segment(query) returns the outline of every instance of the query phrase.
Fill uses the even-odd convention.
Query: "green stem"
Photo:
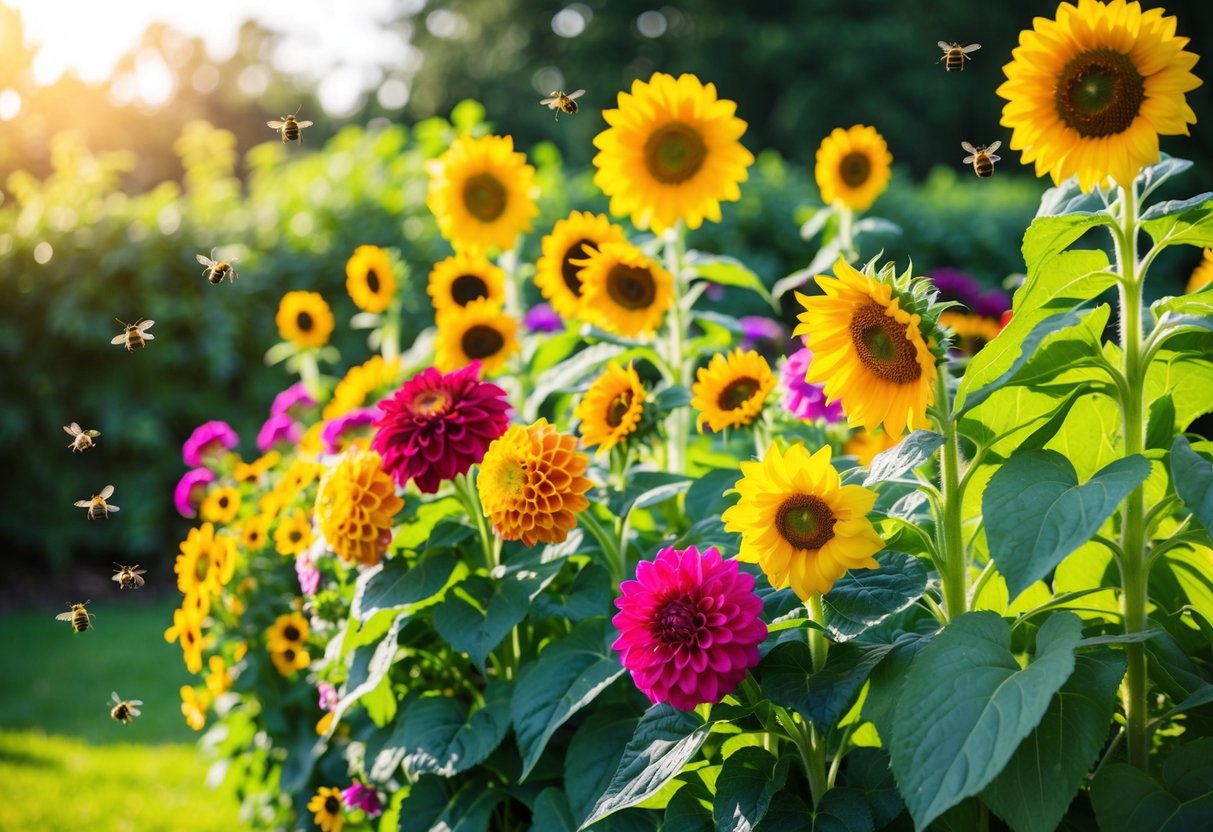
[[[578,515],[579,523],[598,541],[607,557],[607,565],[612,575],[613,584],[617,590],[620,583],[625,579],[627,571],[627,565],[616,541],[616,536],[607,531],[597,519],[593,516],[592,509],[587,509]]]
[[[465,474],[456,476],[453,481],[457,497],[468,515],[476,524],[482,547],[485,568],[491,573],[499,564],[500,554],[500,540],[493,534],[480,502],[475,482],[475,466]]]
[[[939,426],[946,439],[940,450],[941,476],[942,525],[938,545],[943,557],[943,570],[941,577],[943,585],[944,607],[950,621],[965,613],[967,606],[967,559],[962,526],[962,505],[963,491],[961,487],[960,468],[961,457],[958,432],[950,414],[946,368],[940,366],[936,382],[935,405],[943,414],[949,414]]]
[[[840,252],[848,262],[853,262],[859,255],[854,243],[854,212],[850,207],[840,203],[836,203],[836,210],[839,218],[838,233],[838,240]]]
[[[829,643],[823,630],[811,627],[807,628],[808,636],[808,643],[812,660],[812,668],[814,673],[820,672],[826,661],[828,654]],[[806,603],[808,610],[809,619],[824,626],[824,613],[821,595],[812,595]]]
[[[321,384],[317,357],[315,349],[308,349],[298,353],[298,366],[301,378],[307,392],[315,401],[323,401],[323,389]]]
[[[815,810],[829,788],[826,767],[826,745],[824,737],[811,722],[802,722],[801,726],[804,745],[801,756],[806,768],[812,802]]]
[[[386,312],[380,332],[380,351],[384,360],[390,362],[397,359],[400,353],[400,340],[399,329],[402,301],[401,296],[399,293],[392,299]]]
[[[684,352],[684,342],[686,327],[683,315],[682,300],[685,288],[682,272],[682,263],[684,243],[684,226],[681,221],[665,232],[664,245],[665,268],[672,275],[674,282],[674,300],[667,317],[668,358],[673,376],[672,382],[690,389],[690,366]],[[689,410],[685,407],[674,408],[667,418],[667,430],[669,438],[668,471],[680,475],[686,472],[689,437]]]

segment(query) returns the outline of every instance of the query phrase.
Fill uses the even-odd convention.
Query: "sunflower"
[[[758,417],[768,396],[778,383],[765,358],[755,351],[743,351],[738,347],[726,357],[720,353],[715,354],[707,366],[697,369],[697,380],[693,386],[691,406],[699,410],[698,425],[702,431],[705,421],[713,431],[719,432],[731,427],[740,427],[752,424]]]
[[[241,541],[246,551],[251,552],[258,552],[266,545],[269,536],[270,516],[259,514],[245,521],[241,529]]]
[[[236,465],[233,476],[238,483],[245,484],[256,484],[261,482],[265,476],[281,459],[281,454],[276,450],[272,450],[250,463],[241,462]]]
[[[241,503],[240,492],[234,487],[221,487],[210,490],[200,507],[200,515],[203,521],[225,525],[231,522],[238,514]]]
[[[328,343],[334,327],[334,320],[330,307],[319,293],[304,291],[292,291],[286,293],[281,299],[275,320],[281,338],[292,343],[301,348],[321,347]]]
[[[884,139],[872,126],[855,125],[848,129],[835,128],[819,147],[816,156],[815,177],[824,203],[829,204],[839,202],[855,211],[865,211],[887,187],[892,159]]]
[[[391,259],[385,250],[376,246],[363,245],[356,248],[346,265],[346,289],[356,306],[366,312],[378,314],[386,310],[392,299],[396,288],[396,279],[395,272]]]
[[[279,555],[293,557],[308,548],[312,544],[313,535],[310,522],[306,514],[301,509],[296,509],[292,514],[282,519],[274,533],[275,548]]]
[[[580,266],[573,263],[574,258],[580,260],[589,256],[590,250],[598,248],[607,243],[627,243],[623,230],[610,222],[606,216],[574,211],[565,219],[558,221],[542,241],[542,255],[537,264],[535,282],[544,297],[563,319],[581,318],[582,283],[579,276]]]
[[[581,267],[579,274],[582,285],[582,317],[605,329],[629,337],[655,332],[659,328],[666,313],[674,301],[673,278],[671,274],[629,243],[605,243],[598,249],[591,250],[587,258],[571,261]]]
[[[436,264],[430,274],[427,292],[431,298],[436,313],[440,315],[451,309],[459,309],[478,299],[485,298],[499,306],[504,303],[505,291],[505,272],[479,253],[459,252]]]
[[[798,442],[782,454],[777,444],[772,444],[761,461],[740,463],[743,478],[735,484],[741,499],[722,515],[727,530],[743,535],[738,560],[759,564],[776,590],[790,586],[801,600],[827,593],[847,569],[876,568],[875,554],[884,544],[867,517],[877,498],[876,492],[856,485],[841,486],[839,474],[831,465],[831,450],[828,444],[812,455]]]
[[[190,686],[182,686],[179,691],[182,702],[181,711],[189,727],[196,731],[200,731],[205,725],[207,711],[210,705],[210,695],[204,691],[200,693],[194,688]]]
[[[185,594],[200,592],[218,592],[230,582],[235,568],[236,555],[233,541],[228,537],[216,535],[212,523],[205,523],[200,527],[191,529],[179,547],[180,551],[174,565],[178,589]]]
[[[1006,100],[1000,124],[1013,129],[1009,148],[1023,152],[1022,163],[1035,163],[1037,177],[1049,174],[1056,185],[1075,174],[1084,193],[1109,177],[1128,188],[1142,167],[1159,161],[1159,135],[1187,135],[1196,118],[1184,95],[1202,83],[1190,71],[1199,58],[1184,49],[1190,39],[1176,36],[1176,18],[1164,17],[1161,9],[1142,10],[1138,2],[1079,0],[1077,6],[1062,2],[1054,19],[1035,17],[1032,30],[1022,31],[1011,62],[1003,67],[1007,80],[996,92]]]
[[[1213,248],[1205,248],[1202,261],[1190,275],[1186,288],[1184,293],[1194,293],[1213,282]]]
[[[503,367],[508,357],[520,348],[516,339],[517,323],[486,297],[472,302],[461,310],[456,309],[437,317],[438,332],[435,348],[435,365],[441,372],[450,372],[464,367],[475,361],[480,361],[484,376],[492,375]]]
[[[377,452],[365,450],[356,445],[350,447],[322,480],[316,499],[314,511],[317,523],[329,548],[344,560],[372,566],[380,561],[392,537],[392,520],[405,503],[396,493],[393,479],[383,470],[382,459]]]
[[[806,308],[793,335],[803,335],[813,357],[805,380],[822,384],[829,403],[841,399],[849,424],[873,430],[883,424],[886,432],[898,437],[907,428],[927,427],[926,410],[933,400],[937,361],[922,332],[922,319],[911,301],[887,282],[862,274],[840,258],[835,265],[835,277],[816,277],[825,294],[811,297],[796,293],[797,300]]]
[[[590,447],[597,446],[600,454],[625,441],[628,436],[637,430],[644,410],[646,392],[632,364],[625,369],[616,363],[611,363],[601,375],[592,383],[576,408],[574,415],[580,422],[580,430],[584,443]]]
[[[205,603],[209,608],[209,599],[203,602],[198,593],[188,593],[182,603],[182,607],[174,610],[172,626],[165,631],[164,636],[166,642],[180,644],[187,669],[192,673],[200,672],[202,665],[202,653],[204,638],[200,628],[204,613],[199,615],[192,611],[198,604]]]
[[[464,135],[458,138],[442,156],[428,164],[430,181],[426,204],[435,216],[441,233],[458,250],[482,251],[490,248],[511,249],[519,233],[531,231],[531,218],[539,212],[532,195],[534,168],[527,164],[525,155],[515,151],[512,136],[488,136],[477,138]]]
[[[612,215],[630,215],[634,226],[659,233],[683,219],[692,230],[699,227],[705,219],[721,221],[720,202],[740,199],[739,183],[745,180],[755,157],[738,141],[748,125],[735,116],[736,103],[718,98],[714,84],[703,84],[695,75],[683,74],[679,78],[655,72],[647,83],[636,79],[630,93],[619,93],[618,108],[602,111],[609,128],[596,136],[593,143],[599,150],[592,163],[598,168],[594,181],[609,198]]]
[[[400,364],[398,359],[386,360],[379,354],[360,364],[350,368],[343,379],[336,386],[330,400],[323,409],[322,416],[323,421],[329,421],[367,404],[376,393],[399,386]]]
[[[303,646],[309,634],[309,624],[307,618],[297,611],[279,615],[266,633],[267,649],[280,652],[289,648],[299,648]]]
[[[307,809],[314,813],[314,821],[323,832],[341,832],[344,822],[342,806],[341,791],[334,787],[320,787],[307,805]]]
[[[206,686],[212,697],[218,697],[228,690],[231,686],[235,675],[233,670],[228,668],[223,658],[217,655],[212,655],[208,660],[209,672],[205,679]]]
[[[311,657],[307,650],[295,647],[286,647],[281,650],[275,651],[270,651],[270,658],[276,669],[282,676],[287,677],[293,676],[298,670],[305,670],[311,665]]]

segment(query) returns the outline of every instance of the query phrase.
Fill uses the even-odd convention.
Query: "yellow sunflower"
[[[207,710],[210,706],[210,697],[208,693],[199,691],[190,686],[182,686],[179,691],[182,700],[181,711],[184,716],[189,727],[196,731],[200,731],[205,726]]]
[[[379,563],[391,540],[393,518],[405,504],[396,494],[393,480],[383,469],[380,454],[355,445],[348,448],[321,482],[314,508],[317,523],[329,548],[344,560],[371,566]]]
[[[937,371],[935,357],[923,336],[920,315],[911,308],[903,308],[904,297],[894,294],[892,285],[861,273],[840,258],[834,265],[835,277],[821,275],[815,278],[826,294],[810,297],[797,292],[796,297],[805,308],[793,335],[803,335],[813,355],[805,380],[822,385],[829,404],[840,399],[849,424],[873,430],[882,425],[891,436],[899,436],[908,428],[927,428],[926,409],[932,402]]]
[[[282,676],[289,677],[300,670],[305,670],[310,667],[311,661],[310,652],[300,647],[286,647],[280,650],[270,651],[270,658],[276,669]]]
[[[698,228],[705,219],[720,221],[720,202],[740,199],[739,183],[745,180],[754,157],[739,141],[748,125],[735,116],[736,103],[718,98],[714,84],[703,84],[695,75],[683,74],[678,78],[657,72],[646,82],[635,79],[630,92],[618,95],[618,108],[602,111],[609,128],[596,136],[593,143],[599,150],[592,163],[598,168],[594,181],[610,199],[610,212],[617,216],[629,215],[635,227],[659,233],[683,219],[690,228]]]
[[[589,256],[590,249],[596,249],[607,243],[627,243],[624,233],[619,226],[612,224],[607,216],[574,211],[565,219],[558,221],[542,241],[542,255],[537,264],[535,282],[545,299],[549,301],[556,313],[566,320],[581,317],[582,284],[579,275],[581,266],[574,264],[573,259],[581,260]]]
[[[588,500],[583,496],[592,483],[583,476],[588,464],[588,458],[576,450],[576,438],[560,432],[543,418],[530,426],[513,425],[490,445],[482,462],[477,484],[483,510],[503,540],[520,540],[528,547],[540,542],[557,543],[565,540],[569,531],[577,524],[577,514],[589,506]]]
[[[313,536],[310,522],[306,514],[301,509],[296,509],[292,514],[282,519],[274,533],[275,548],[279,555],[293,557],[308,548],[312,544]]]
[[[861,427],[851,435],[843,444],[843,453],[857,458],[860,465],[868,467],[877,455],[901,442],[902,436],[895,436],[883,431],[873,433]]]
[[[272,450],[250,463],[242,462],[236,465],[233,475],[237,482],[244,484],[256,484],[261,482],[265,476],[281,459],[281,453],[276,450]]]
[[[674,299],[672,275],[637,248],[627,243],[605,243],[600,248],[591,250],[587,258],[571,261],[581,267],[579,272],[582,288],[581,317],[605,329],[629,337],[651,334],[659,328]]]
[[[245,521],[241,529],[241,541],[245,549],[249,552],[256,552],[264,548],[268,541],[271,518],[263,514],[259,514]]]
[[[1002,328],[999,320],[983,316],[952,310],[942,312],[939,319],[939,324],[951,330],[953,337],[952,349],[964,355],[973,356],[999,334]]]
[[[1213,248],[1205,248],[1202,260],[1190,276],[1184,293],[1193,293],[1213,282]]]
[[[297,611],[293,611],[278,616],[273,624],[266,632],[267,649],[271,651],[280,651],[290,648],[298,648],[304,645],[310,630],[307,618]]]
[[[174,610],[172,626],[165,631],[164,636],[167,643],[179,643],[187,669],[192,673],[200,672],[202,665],[202,654],[204,639],[201,629],[203,616],[190,611],[199,603],[199,593],[188,593],[180,608]]]
[[[398,359],[386,361],[379,354],[360,364],[350,368],[343,379],[336,385],[331,398],[322,411],[322,421],[330,421],[368,403],[376,393],[385,392],[398,386],[400,382],[400,364]]]
[[[828,444],[812,455],[798,442],[782,454],[777,444],[772,444],[761,461],[740,463],[743,478],[735,484],[741,499],[722,515],[727,530],[742,534],[739,561],[758,563],[776,590],[790,586],[801,600],[827,593],[848,569],[877,568],[874,556],[884,544],[867,517],[878,497],[875,492],[857,485],[842,486],[838,472],[831,464],[831,450]]]
[[[211,490],[202,503],[199,510],[201,519],[205,521],[225,525],[233,521],[239,512],[241,501],[240,492],[234,487],[220,487]]]
[[[212,697],[217,698],[230,689],[234,678],[234,671],[227,667],[222,657],[217,655],[212,655],[208,660],[208,666],[210,671],[205,678],[206,687]]]
[[[891,175],[890,168],[893,160],[883,136],[871,126],[855,125],[848,129],[835,128],[819,147],[816,156],[815,177],[824,203],[829,204],[839,202],[856,211],[866,211],[886,188]]]
[[[505,290],[505,272],[479,253],[459,252],[436,264],[430,274],[427,289],[437,315],[452,309],[461,309],[473,301],[483,298],[498,306],[504,304]]]
[[[1050,175],[1056,185],[1075,174],[1084,193],[1109,177],[1127,188],[1142,167],[1159,161],[1159,135],[1187,135],[1196,118],[1184,95],[1202,82],[1190,72],[1199,57],[1184,50],[1189,38],[1176,36],[1176,18],[1164,17],[1161,9],[1142,10],[1138,2],[1079,0],[1077,6],[1062,2],[1054,20],[1036,16],[1032,29],[1022,31],[1011,62],[1003,67],[1007,80],[996,92],[1006,100],[1000,124],[1013,129],[1009,148],[1023,152],[1022,163],[1035,163],[1036,176]]]
[[[715,354],[707,366],[697,369],[697,380],[693,386],[691,406],[700,411],[697,422],[701,431],[705,422],[716,433],[732,427],[743,427],[751,424],[758,418],[767,397],[776,386],[777,380],[765,359],[754,350],[746,351],[737,348],[726,356],[720,353]]]
[[[292,291],[286,293],[281,299],[275,320],[281,338],[292,343],[301,348],[321,347],[328,343],[334,327],[334,319],[330,307],[319,293],[304,291]]]
[[[428,164],[430,178],[427,205],[436,218],[441,233],[458,250],[482,251],[490,248],[509,249],[514,246],[518,234],[532,230],[531,220],[539,211],[532,196],[534,168],[527,164],[525,155],[515,151],[512,136],[488,136],[477,138],[464,135],[458,138],[442,156]]]
[[[638,428],[646,399],[646,392],[632,364],[625,369],[616,363],[611,363],[601,375],[592,383],[576,408],[574,415],[580,422],[580,430],[584,443],[589,447],[597,446],[599,454],[621,443]]]
[[[230,538],[215,534],[213,525],[209,522],[189,531],[185,540],[180,543],[180,551],[173,568],[177,575],[177,587],[184,594],[199,592],[218,592],[230,582],[236,565],[236,554],[233,542]]]
[[[390,257],[385,250],[376,246],[364,245],[356,248],[346,265],[346,288],[355,305],[363,311],[377,314],[387,310],[396,289],[396,280],[395,271]]]
[[[307,805],[307,809],[314,813],[314,821],[323,832],[341,832],[344,822],[341,792],[337,787],[320,787]]]
[[[520,349],[516,338],[517,322],[486,297],[472,302],[461,310],[457,308],[437,317],[437,336],[435,346],[435,366],[444,373],[462,368],[474,361],[481,361],[483,376],[489,376],[503,368],[509,356]]]

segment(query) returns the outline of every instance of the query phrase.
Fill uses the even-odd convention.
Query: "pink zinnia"
[[[322,711],[331,711],[336,705],[338,701],[338,696],[336,688],[332,683],[322,681],[318,684],[317,689],[319,697],[319,706]]]
[[[309,553],[305,551],[296,556],[295,568],[302,593],[306,596],[315,596],[322,576]]]
[[[611,620],[621,634],[611,647],[621,652],[622,665],[631,672],[635,684],[654,703],[668,702],[679,710],[688,711],[703,703],[716,703],[737,688],[749,669],[759,662],[758,646],[767,636],[767,626],[759,618],[763,604],[754,591],[754,577],[738,570],[737,560],[724,561],[714,546],[701,553],[693,546],[681,551],[668,547],[660,551],[652,562],[640,562],[635,579],[621,583],[621,596],[614,601],[621,611]]]
[[[215,480],[216,476],[212,471],[206,468],[195,468],[186,472],[176,486],[174,492],[174,504],[179,513],[186,518],[192,518],[196,516],[198,507],[201,503],[207,486]]]
[[[356,782],[345,789],[342,793],[345,804],[350,808],[361,809],[370,817],[376,817],[382,813],[382,806],[376,790],[369,786]]]
[[[295,444],[302,438],[302,427],[287,414],[282,413],[270,416],[263,425],[258,434],[257,440],[257,446],[262,453],[266,453],[279,443]]]
[[[359,428],[372,425],[378,416],[376,410],[363,408],[351,411],[326,423],[321,434],[321,438],[329,454],[336,454],[341,452],[346,444],[347,434],[357,433]]]
[[[478,380],[479,362],[474,362],[468,366],[444,375],[434,368],[427,369],[410,379],[390,398],[378,403],[381,413],[371,447],[383,458],[383,466],[401,488],[412,478],[423,493],[435,493],[442,482],[466,472],[471,465],[481,461],[490,443],[504,433],[508,425],[506,392],[499,386]]]
[[[276,395],[270,410],[271,415],[287,414],[292,417],[298,417],[298,413],[293,411],[313,406],[317,403],[308,392],[305,383],[300,381],[285,389]]]
[[[207,422],[197,427],[183,445],[182,452],[185,464],[193,469],[202,466],[212,459],[217,459],[225,451],[234,448],[239,442],[237,434],[226,422],[216,420]]]
[[[797,418],[808,420],[824,419],[832,424],[844,420],[841,402],[837,401],[831,404],[826,405],[826,397],[821,387],[806,381],[805,377],[813,355],[809,348],[801,348],[787,359],[781,372],[781,384],[783,391],[782,401],[784,408]]]

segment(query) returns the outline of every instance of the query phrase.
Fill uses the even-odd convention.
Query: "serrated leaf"
[[[509,727],[509,704],[511,692],[509,683],[490,684],[486,692],[484,705],[469,715],[467,703],[443,696],[430,696],[414,699],[396,721],[395,728],[382,753],[399,751],[405,771],[413,778],[428,773],[451,777],[480,763],[501,743]]]
[[[1207,203],[1213,202],[1213,192],[1206,192],[1191,198],[1183,200],[1170,200],[1154,204],[1141,214],[1140,221],[1146,222],[1166,217],[1182,214],[1192,209],[1201,207]]]
[[[826,792],[815,809],[810,807],[797,795],[788,790],[781,791],[772,801],[766,817],[756,832],[874,832],[875,826],[870,809],[862,793],[846,787],[835,787]]]
[[[794,710],[827,734],[839,718],[852,703],[871,672],[892,649],[891,644],[859,645],[853,642],[845,643],[830,650],[826,664],[819,672],[813,673],[811,653],[803,638],[776,645],[762,661],[756,672],[761,680],[763,692],[774,704]]]
[[[1091,789],[1092,802],[1102,831],[1107,832],[1185,832],[1213,827],[1213,738],[1204,737],[1174,748],[1164,759],[1160,779],[1155,779],[1128,764],[1118,763],[1105,767],[1096,778]]]
[[[1113,218],[1107,213],[1082,213],[1048,216],[1039,216],[1033,220],[1025,234],[1022,247],[1023,256],[1030,269],[1058,255],[1090,230],[1100,226],[1110,226],[1114,224]]]
[[[412,568],[404,558],[390,558],[362,575],[352,603],[353,616],[364,620],[381,610],[407,608],[435,598],[451,583],[466,572],[467,567],[461,563],[456,553],[445,551],[423,558]]]
[[[1149,409],[1146,437],[1146,448],[1167,448],[1171,446],[1176,430],[1176,413],[1173,398],[1168,394],[1151,402]]]
[[[945,440],[942,435],[926,430],[915,430],[896,445],[876,455],[869,467],[869,473],[862,484],[870,486],[876,483],[898,478],[911,471],[928,461]]]
[[[882,748],[859,747],[847,752],[839,784],[863,793],[877,829],[882,829],[904,810],[904,804],[897,790],[887,751]]]
[[[1141,226],[1159,246],[1179,245],[1213,246],[1213,200],[1210,194],[1202,194],[1203,202],[1178,210],[1179,206],[1171,206],[1166,214],[1148,219],[1144,217]]]
[[[564,763],[564,784],[575,820],[587,817],[599,797],[606,791],[618,766],[625,748],[639,721],[630,708],[613,706],[603,709],[596,709],[591,718],[584,721],[574,734],[568,745]]]
[[[826,630],[832,640],[842,642],[852,639],[915,603],[925,591],[927,580],[926,569],[918,558],[902,553],[885,550],[875,555],[880,567],[875,570],[849,570],[822,599]]]
[[[765,815],[771,800],[783,787],[788,775],[788,764],[792,761],[788,757],[778,760],[763,748],[751,746],[739,749],[725,759],[717,784],[712,809],[716,832],[752,832]]]

